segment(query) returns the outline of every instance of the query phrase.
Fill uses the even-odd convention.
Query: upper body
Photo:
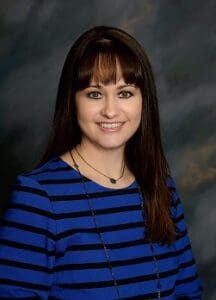
[[[1,280],[0,291],[0,298],[45,299],[117,299],[116,290],[113,283],[101,243],[91,216],[83,186],[79,173],[68,164],[60,158],[55,158],[31,172],[22,174],[19,178],[13,191],[0,233],[0,276]],[[118,189],[108,188],[90,180],[86,179],[86,184],[99,228],[103,234],[119,285],[120,299],[155,299],[157,294],[157,281],[155,277],[155,270],[149,243],[145,239],[139,196],[136,181],[132,182],[128,187]],[[201,299],[201,286],[198,278],[189,240],[182,207],[173,179],[169,178],[167,183],[173,195],[172,212],[175,222],[181,233],[177,239],[170,245],[153,244],[161,279],[161,299]]]
[[[127,33],[117,28],[99,26],[88,31],[81,35],[71,48],[64,65],[59,86],[52,130],[46,153],[40,165],[18,177],[18,181],[12,193],[0,231],[0,297],[6,299],[16,298],[27,299],[108,299],[201,299],[201,289],[183,215],[183,210],[163,151],[160,133],[158,103],[153,74],[147,56],[139,43]]]

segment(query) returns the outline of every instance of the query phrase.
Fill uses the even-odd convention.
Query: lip
[[[124,124],[124,122],[121,122],[118,121],[114,122],[99,122],[97,123],[102,130],[106,132],[116,132],[120,130]]]

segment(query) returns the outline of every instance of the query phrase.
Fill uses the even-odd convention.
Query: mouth
[[[124,122],[101,122],[97,124],[103,129],[106,130],[114,131],[119,129],[123,126]]]

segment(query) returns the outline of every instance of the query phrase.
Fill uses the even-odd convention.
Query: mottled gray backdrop
[[[58,0],[0,0],[0,64],[0,154],[1,172],[0,176],[2,205],[6,202],[10,185],[17,174],[32,167],[37,161],[43,151],[50,128],[53,113],[58,82],[65,57],[73,41],[85,30],[95,25],[113,25],[126,30],[137,38],[145,48],[151,60],[156,78],[160,103],[162,137],[165,151],[182,201],[185,208],[185,214],[200,276],[205,290],[205,300],[216,300],[216,225],[215,180],[216,176],[215,157],[216,148],[215,131],[216,110],[215,106],[216,92],[215,82],[216,76],[216,0],[163,0],[159,1],[141,0],[82,0],[76,1]]]

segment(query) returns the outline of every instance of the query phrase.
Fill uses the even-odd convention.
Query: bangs
[[[102,83],[103,84],[113,83],[116,84],[118,80],[122,77],[126,83],[130,84],[134,84],[139,87],[143,84],[143,78],[141,65],[136,55],[128,48],[124,45],[108,40],[104,39],[96,42],[85,50],[80,60],[75,77],[76,90],[80,90],[85,88],[94,80],[96,84]]]

